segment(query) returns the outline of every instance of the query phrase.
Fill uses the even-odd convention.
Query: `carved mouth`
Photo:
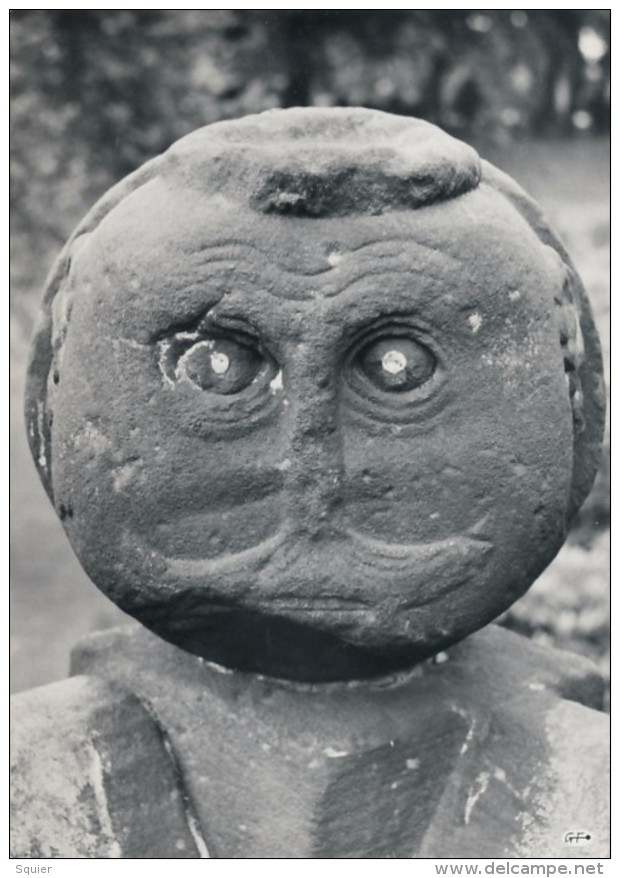
[[[401,609],[409,610],[426,605],[459,588],[479,571],[492,547],[491,540],[482,534],[488,521],[485,515],[464,534],[424,543],[395,544],[371,538],[349,529],[337,531],[321,541],[314,541],[286,527],[277,534],[246,550],[214,559],[166,557],[166,578],[182,590],[188,589],[202,594],[205,601],[221,602],[223,596],[236,605],[295,616],[299,615],[368,612],[369,608],[396,601]]]
[[[361,598],[346,597],[341,595],[335,596],[301,597],[293,598],[288,595],[274,595],[273,600],[277,605],[278,612],[303,613],[321,612],[338,613],[354,612],[361,610],[367,610],[369,606],[369,601]]]
[[[155,592],[138,607],[125,607],[161,636],[188,651],[229,667],[293,679],[326,680],[360,678],[407,666],[431,654],[448,633],[432,622],[429,635],[427,616],[423,607],[485,576],[484,568],[493,543],[483,533],[487,523],[484,517],[464,534],[424,543],[392,544],[348,530],[336,530],[319,540],[288,527],[246,551],[215,559],[159,558],[167,566]]]

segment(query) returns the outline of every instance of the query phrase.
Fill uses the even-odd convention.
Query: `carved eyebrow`
[[[260,261],[259,271],[268,266],[272,266],[278,269],[282,274],[291,274],[297,276],[313,277],[333,270],[332,265],[321,266],[314,269],[304,268],[300,265],[296,264],[294,268],[276,260],[273,253],[250,242],[232,239],[205,244],[193,252],[200,259],[205,258],[206,263],[227,262],[237,264],[238,260],[243,257],[256,261],[257,255]]]
[[[205,283],[230,292],[261,291],[279,300],[300,301],[336,297],[366,278],[377,278],[411,269],[412,254],[419,250],[424,256],[424,275],[428,278],[448,278],[451,272],[462,270],[462,262],[444,251],[404,235],[383,240],[366,241],[351,247],[342,247],[337,241],[326,245],[323,254],[317,252],[317,259],[324,258],[324,266],[313,269],[297,265],[293,266],[275,258],[273,253],[251,242],[242,242],[232,239],[206,244],[186,255],[190,262],[189,268],[193,274],[198,269],[205,269]],[[329,254],[338,252],[345,260],[348,255],[358,258],[346,260],[346,274],[338,270],[342,260],[330,264]],[[303,281],[330,275],[321,287],[304,285]],[[286,282],[294,279],[299,283],[292,287]],[[191,286],[201,282],[193,280]],[[378,264],[372,266],[370,259]]]
[[[410,233],[401,235],[391,234],[388,238],[373,239],[362,243],[356,246],[345,248],[342,252],[349,252],[353,254],[360,255],[366,251],[380,248],[384,250],[386,255],[393,255],[388,249],[392,245],[397,248],[399,255],[403,255],[411,248],[418,248],[423,250],[427,253],[432,253],[437,254],[438,259],[458,264],[459,259],[455,257],[438,247],[430,245],[423,240],[415,240]],[[373,258],[383,258],[383,254],[379,253]],[[337,243],[333,246],[337,247]]]
[[[293,273],[297,275],[314,276],[332,271],[338,266],[329,262],[330,254],[338,253],[344,257],[348,254],[362,255],[367,251],[379,248],[385,252],[377,254],[376,258],[383,258],[393,255],[405,255],[410,248],[420,248],[428,254],[437,254],[437,258],[443,262],[458,264],[460,260],[439,247],[433,246],[422,240],[413,240],[410,234],[396,235],[391,233],[389,238],[373,238],[356,245],[344,244],[336,239],[326,243],[323,254],[317,254],[317,260],[323,257],[327,265],[305,270],[296,262],[294,268],[283,262],[275,260],[273,252],[265,249],[252,242],[229,239],[206,243],[194,251],[197,254],[209,254],[209,261],[233,261],[246,255],[254,258],[257,254],[277,266],[283,273]],[[393,249],[398,252],[392,254]],[[293,262],[296,256],[292,256]]]

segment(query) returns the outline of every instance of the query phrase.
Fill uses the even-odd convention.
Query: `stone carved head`
[[[424,122],[362,109],[293,109],[210,125],[183,139],[108,192],[81,223],[61,254],[49,281],[29,373],[27,413],[32,451],[42,479],[85,571],[114,602],[166,639],[192,652],[232,667],[299,679],[324,680],[368,676],[411,664],[451,644],[496,617],[526,590],[557,552],[596,472],[603,421],[602,365],[588,301],[568,256],[534,203],[515,183],[463,144]]]

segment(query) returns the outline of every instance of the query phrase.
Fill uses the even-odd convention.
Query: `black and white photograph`
[[[15,873],[70,875],[53,860],[160,859],[416,859],[416,877],[456,874],[472,859],[479,875],[530,874],[527,860],[541,862],[542,876],[604,874],[610,867],[610,429],[610,133],[611,9],[290,10],[12,9],[10,23],[10,627],[10,855]]]

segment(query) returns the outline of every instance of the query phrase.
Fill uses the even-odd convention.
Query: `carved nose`
[[[288,467],[285,488],[288,504],[288,519],[298,530],[314,537],[333,530],[341,514],[343,483],[343,450],[339,416],[337,383],[327,363],[315,364],[310,361],[290,375],[286,430]]]

